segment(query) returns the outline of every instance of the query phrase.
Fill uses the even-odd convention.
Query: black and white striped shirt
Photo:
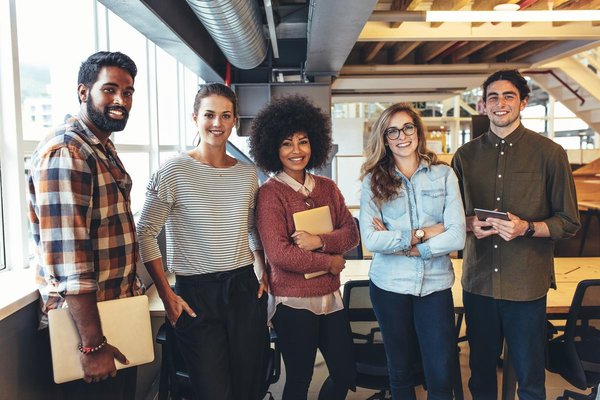
[[[179,275],[193,275],[231,270],[253,263],[254,259],[252,252],[261,247],[255,227],[254,210],[258,184],[257,173],[254,166],[238,162],[235,166],[224,168],[216,168],[202,163],[185,154],[181,154],[165,163],[153,176],[148,184],[145,203],[137,227],[142,261],[147,262],[162,257],[156,239],[161,230],[165,225],[167,246],[167,265],[169,270]]]

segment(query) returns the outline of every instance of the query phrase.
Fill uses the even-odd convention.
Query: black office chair
[[[356,386],[379,391],[366,400],[383,400],[390,399],[387,361],[379,326],[372,307],[369,294],[369,280],[364,280],[348,281],[344,286],[343,300],[344,306],[347,310],[353,336],[356,361],[357,377]],[[423,384],[424,380],[420,360],[415,364],[415,385]],[[323,386],[330,384],[328,377]]]
[[[161,344],[162,363],[160,371],[158,400],[174,400],[189,399],[193,398],[193,391],[185,365],[184,361],[176,344],[174,330],[168,321],[160,327],[155,339],[157,343]],[[281,369],[281,355],[278,346],[276,333],[271,329],[264,341],[266,355],[264,367],[265,377],[261,389],[261,400],[269,393],[269,399],[273,400],[272,394],[268,390],[271,384],[275,383],[279,380]]]
[[[359,222],[358,218],[354,217],[353,217],[356,225],[359,232],[359,241],[358,246],[348,251],[343,255],[344,259],[349,260],[359,260],[364,258],[363,255],[362,242],[360,238],[360,231]]]
[[[592,388],[592,392],[588,395],[567,390],[557,400],[573,398],[573,399],[592,400],[596,398],[600,381],[600,279],[584,280],[579,283],[574,295],[563,334],[551,340],[548,347],[547,366],[548,370],[559,374],[572,385],[583,390]]]

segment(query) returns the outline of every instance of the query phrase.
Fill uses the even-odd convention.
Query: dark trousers
[[[456,340],[452,294],[450,289],[445,290],[422,297],[393,293],[382,289],[370,282],[370,297],[382,334],[387,358],[391,392],[393,400],[415,399],[414,387],[417,382],[415,375],[415,365],[420,353],[427,386],[428,399],[452,399],[452,384],[457,363]]]
[[[545,353],[546,331],[546,297],[532,301],[519,301],[497,300],[490,297],[477,295],[463,291],[467,336],[470,348],[470,361],[471,377],[469,381],[469,388],[475,400],[497,399],[497,360],[501,353],[504,339],[506,341],[511,360],[514,366],[518,385],[518,397],[522,400],[545,399]]]
[[[257,400],[264,379],[263,372],[263,364],[265,353],[265,338],[267,333],[266,316],[267,295],[257,298],[259,284],[252,267],[248,266],[230,272],[189,276],[176,276],[176,293],[182,297],[198,315],[194,319],[184,312],[177,321],[175,328],[177,344],[186,364],[196,398],[202,400]]]
[[[329,370],[330,380],[319,395],[319,400],[345,400],[348,389],[354,389],[356,376],[352,337],[346,311],[345,309],[326,315],[317,315],[307,310],[301,309],[296,309],[279,304],[272,321],[278,336],[278,341],[286,369],[286,380],[283,395],[283,400],[306,400],[310,383],[312,378],[317,347],[321,352]]]

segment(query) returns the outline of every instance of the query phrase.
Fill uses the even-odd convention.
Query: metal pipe
[[[260,11],[256,1],[240,0],[186,0],[198,18],[213,38],[230,63],[240,69],[253,69],[263,62],[267,54],[267,45],[263,33]]]

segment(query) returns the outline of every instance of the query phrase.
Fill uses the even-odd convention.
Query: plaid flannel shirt
[[[48,310],[66,306],[65,296],[95,292],[98,301],[134,296],[143,293],[144,288],[136,273],[136,264],[138,260],[138,246],[133,217],[130,208],[130,192],[132,183],[110,139],[104,147],[96,137],[78,118],[72,118],[39,144],[31,159],[31,171],[28,179],[30,196],[29,213],[32,234],[36,245],[37,265],[37,281],[41,295],[43,316],[40,326],[45,326],[45,316]]]

